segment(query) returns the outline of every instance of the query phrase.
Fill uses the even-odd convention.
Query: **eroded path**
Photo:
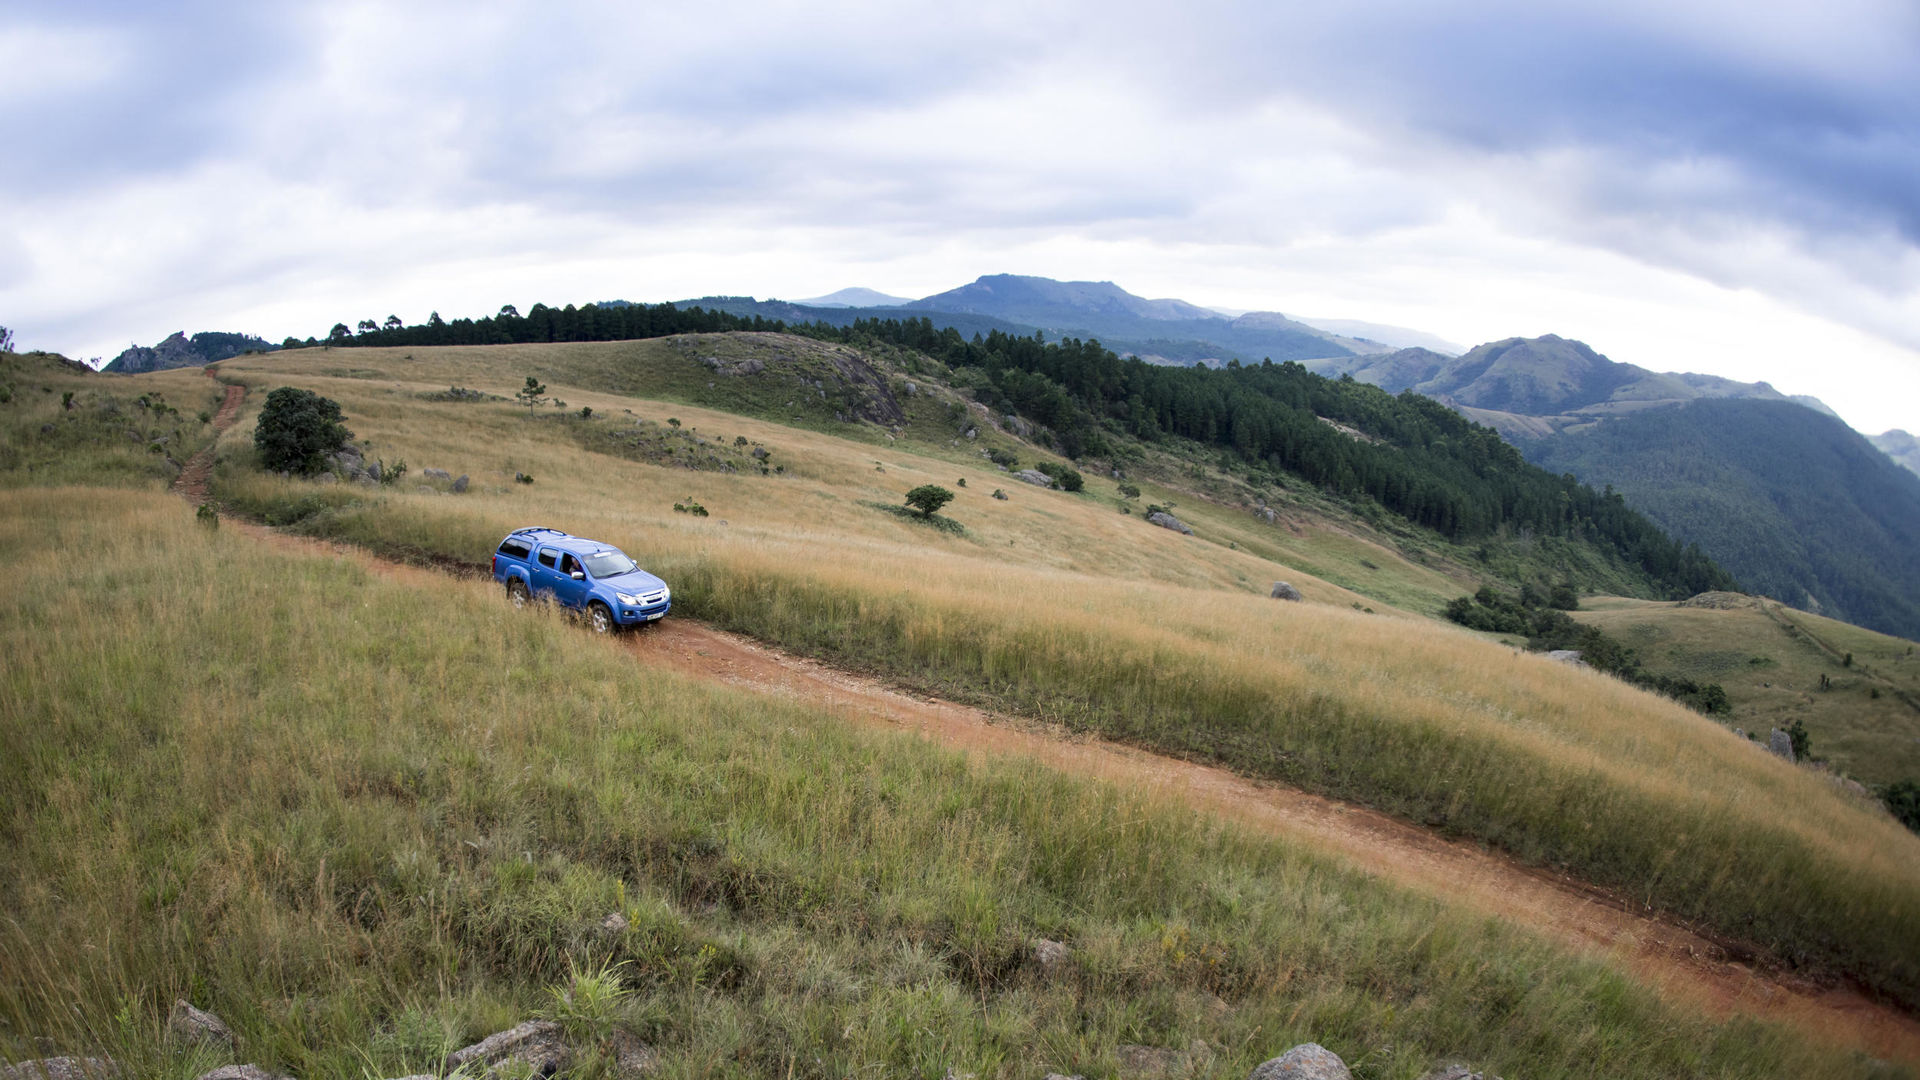
[[[952,702],[904,693],[878,680],[849,673],[687,619],[672,618],[621,639],[638,661],[809,704],[858,724],[906,732],[964,752],[1034,760],[1060,770],[1122,784],[1132,791],[1215,814],[1249,827],[1337,853],[1371,875],[1546,933],[1575,948],[1607,954],[1669,997],[1722,1016],[1744,1014],[1789,1024],[1814,1039],[1867,1050],[1880,1057],[1920,1063],[1920,1020],[1844,985],[1810,980],[1776,968],[1740,963],[1725,946],[1586,884],[1358,806],[1244,778],[1229,771],[1033,725]],[[439,572],[384,560],[361,549],[299,537],[260,526],[242,526],[267,542],[353,560],[384,576],[427,586],[444,580]],[[206,499],[212,459],[211,447],[190,460],[174,488],[195,504]],[[246,388],[231,385],[214,424],[224,430],[236,416]]]

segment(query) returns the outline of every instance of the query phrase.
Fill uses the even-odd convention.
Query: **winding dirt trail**
[[[638,661],[809,704],[861,725],[907,732],[964,752],[1030,759],[1073,774],[1092,776],[1339,854],[1369,874],[1547,934],[1577,949],[1597,952],[1624,964],[1667,996],[1722,1016],[1744,1014],[1787,1024],[1823,1042],[1864,1049],[1878,1057],[1920,1063],[1920,1019],[1843,984],[1813,981],[1770,966],[1738,962],[1749,951],[1725,946],[1601,890],[1367,809],[1098,739],[1070,736],[952,702],[906,694],[877,680],[843,671],[678,617],[622,638]],[[417,584],[443,581],[442,573],[381,559],[361,549],[294,536],[254,524],[244,531],[277,545],[353,559],[383,576]],[[213,453],[209,447],[190,460],[174,488],[195,504],[205,500]],[[222,430],[235,419],[246,388],[231,385],[214,424]]]
[[[214,459],[214,445],[210,445],[190,457],[173,483],[172,490],[196,506],[206,503],[209,495],[209,486]],[[216,437],[234,423],[246,395],[246,386],[229,383],[213,421]]]

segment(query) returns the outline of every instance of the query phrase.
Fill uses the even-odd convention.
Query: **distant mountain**
[[[280,347],[255,336],[237,333],[211,332],[196,333],[189,339],[184,332],[176,332],[153,347],[132,346],[102,368],[105,372],[134,374],[214,363],[250,351],[262,352],[275,350]]]
[[[1682,404],[1648,408],[1518,443],[1529,460],[1551,471],[1571,473],[1592,486],[1608,484],[1677,539],[1693,542],[1739,579],[1744,589],[1886,633],[1920,640],[1920,486],[1920,476],[1899,467],[1865,438],[1833,417],[1785,400],[1706,398]]]
[[[893,296],[862,287],[851,287],[841,289],[823,296],[792,301],[801,306],[833,308],[840,307],[877,307],[906,305],[912,302],[909,298]]]
[[[1422,331],[1395,326],[1348,319],[1327,319],[1301,316],[1296,320],[1317,329],[1351,338],[1374,342],[1395,349],[1420,348],[1450,356],[1456,356],[1466,351],[1466,347]]]
[[[1234,359],[1253,364],[1265,359],[1302,361],[1386,352],[1388,347],[1323,331],[1273,312],[1254,312],[1234,318],[1178,299],[1145,299],[1108,282],[1063,282],[1039,276],[986,275],[967,285],[915,301],[911,308],[983,315],[1038,327],[1051,338],[1072,337],[1097,340],[1118,352],[1172,365],[1217,364]]]
[[[1346,374],[1396,393],[1407,389],[1436,398],[1513,439],[1535,438],[1647,409],[1707,398],[1747,398],[1791,402],[1831,416],[1832,412],[1814,398],[1790,398],[1764,382],[1744,383],[1712,375],[1660,373],[1609,359],[1581,342],[1548,335],[1534,339],[1513,338],[1481,345],[1456,357],[1418,348],[1309,365],[1326,374]]]
[[[1867,436],[1867,440],[1899,464],[1916,474],[1920,474],[1920,439],[1901,429],[1893,429],[1877,436]]]

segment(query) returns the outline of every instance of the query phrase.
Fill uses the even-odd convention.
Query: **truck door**
[[[542,547],[530,566],[531,585],[535,595],[550,598],[558,598],[557,586],[561,579],[557,567],[557,558],[561,553],[551,547]]]
[[[579,559],[571,553],[560,552],[553,590],[559,602],[570,608],[579,609],[584,607],[590,583],[585,577],[585,568]],[[575,580],[573,574],[580,574],[582,578]]]

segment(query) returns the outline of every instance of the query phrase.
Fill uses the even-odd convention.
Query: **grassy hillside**
[[[0,353],[0,486],[115,485],[140,486],[169,483],[179,473],[180,465],[212,439],[211,419],[218,406],[221,389],[198,370],[161,372],[135,380],[102,376],[76,363],[48,353]]]
[[[1111,481],[1092,480],[1078,496],[1010,483],[961,436],[916,444],[866,428],[864,442],[678,404],[666,405],[560,383],[568,364],[645,384],[613,345],[454,351],[306,351],[228,362],[225,373],[257,388],[292,382],[337,398],[374,455],[473,476],[466,496],[322,485],[259,475],[240,428],[224,442],[217,491],[234,505],[323,534],[418,558],[480,565],[508,527],[545,522],[619,543],[675,583],[678,609],[746,633],[959,696],[1368,803],[1562,868],[1798,960],[1841,966],[1903,1001],[1920,997],[1920,840],[1811,775],[1757,753],[1716,724],[1631,688],[1381,607],[1238,540],[1284,531],[1241,509],[1204,503],[1171,486],[1146,485],[1141,501],[1175,500],[1199,533],[1185,538],[1119,512]],[[580,407],[623,424],[672,418],[701,439],[764,445],[780,474],[671,468],[585,448]],[[961,495],[946,512],[965,532],[951,536],[873,509],[926,482],[952,485]],[[429,400],[451,382],[505,396],[537,367],[568,408],[530,411],[504,403]],[[726,376],[661,342],[645,356],[719,392]],[[1264,597],[1271,579],[1295,580],[1311,603],[1282,605]],[[696,520],[669,509],[691,495],[713,514]],[[1412,564],[1369,560],[1382,575]],[[1401,587],[1419,593],[1422,567]]]
[[[1786,728],[1798,720],[1810,730],[1812,752],[1846,773],[1878,786],[1920,776],[1920,649],[1914,643],[1800,611],[1766,599],[1731,597],[1702,598],[1727,608],[1621,599],[1588,600],[1574,618],[1598,626],[1635,649],[1649,671],[1723,685],[1735,709],[1728,722],[1765,736],[1771,727]]]
[[[1610,484],[1676,536],[1697,543],[1737,577],[1745,590],[1891,634],[1920,639],[1920,514],[1920,478],[1903,469],[1838,420],[1787,402],[1712,400],[1620,418],[1591,429],[1524,444],[1528,457],[1549,469],[1568,471],[1593,484]]]
[[[663,1076],[1033,1076],[1045,1070],[1113,1076],[1125,1043],[1189,1050],[1192,1075],[1238,1077],[1279,1048],[1311,1038],[1337,1049],[1368,1080],[1411,1080],[1441,1060],[1469,1059],[1506,1075],[1730,1078],[1900,1075],[1892,1067],[1751,1021],[1713,1024],[1667,1007],[1625,977],[1501,925],[1393,891],[1315,857],[1101,785],[1017,765],[975,763],[908,738],[861,733],[829,715],[639,667],[625,650],[547,615],[512,612],[489,586],[431,575],[376,578],[354,563],[196,524],[190,507],[158,493],[71,489],[0,492],[0,535],[18,554],[13,598],[0,612],[9,658],[0,677],[0,900],[0,1055],[37,1055],[30,1035],[63,1050],[112,1052],[136,1075],[185,1080],[220,1060],[211,1054],[171,1056],[160,1026],[169,1001],[188,996],[235,1026],[243,1059],[308,1078],[393,1076],[433,1069],[446,1049],[536,1014],[557,1017],[590,1039],[622,1026],[657,1048]],[[1038,937],[1067,943],[1069,960],[1051,974],[1032,959]],[[626,929],[600,929],[608,912],[624,913]],[[613,465],[603,484],[641,475]]]

